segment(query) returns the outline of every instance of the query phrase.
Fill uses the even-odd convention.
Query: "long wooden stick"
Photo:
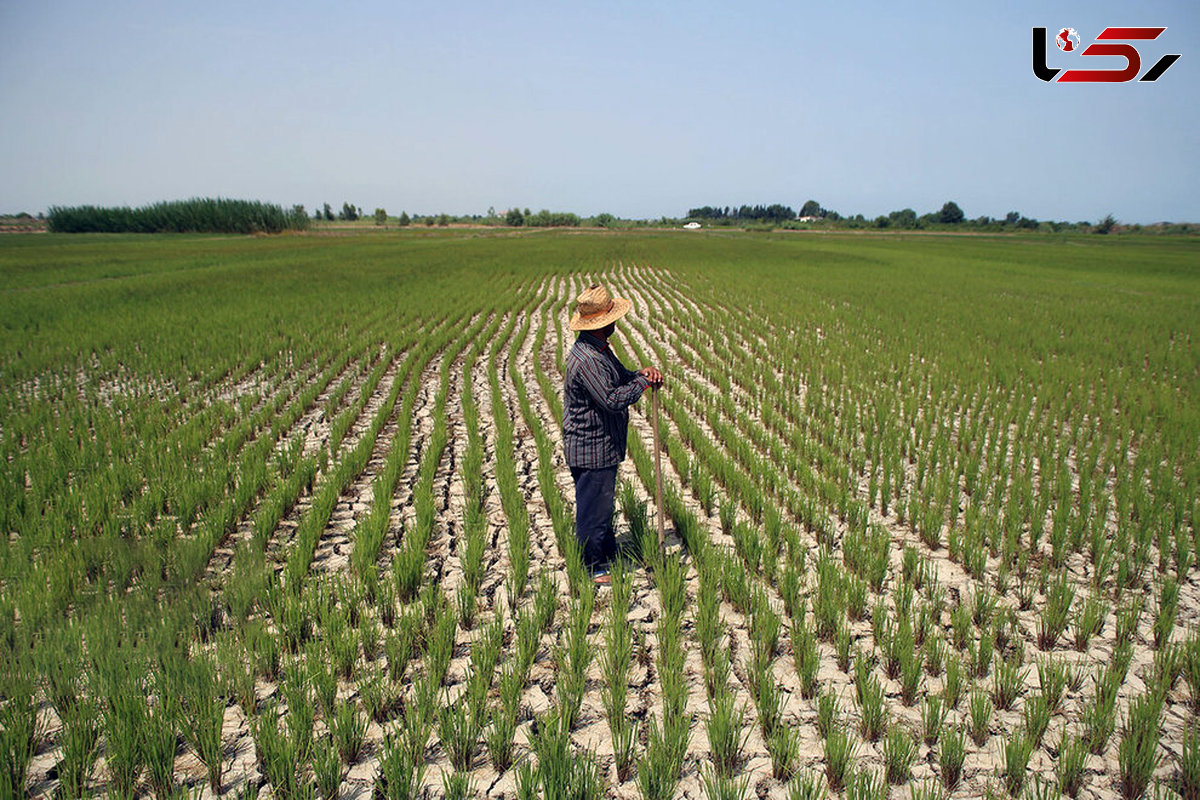
[[[654,386],[652,390],[652,416],[654,443],[655,459],[656,487],[657,524],[660,553],[665,553],[665,538],[662,481],[661,452],[659,434],[658,387]]]

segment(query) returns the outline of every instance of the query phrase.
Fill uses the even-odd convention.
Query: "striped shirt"
[[[611,351],[606,342],[584,331],[578,338],[565,359],[563,436],[567,466],[588,469],[612,467],[625,458],[628,426],[628,407],[638,400],[649,384],[648,379],[636,372],[628,370]]]

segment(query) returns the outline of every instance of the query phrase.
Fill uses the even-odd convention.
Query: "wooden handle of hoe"
[[[665,538],[662,481],[661,452],[659,435],[658,386],[653,386],[652,391],[652,417],[655,459],[656,487],[657,524],[660,553],[665,553]]]

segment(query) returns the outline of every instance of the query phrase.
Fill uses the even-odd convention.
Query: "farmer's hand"
[[[651,386],[658,387],[662,385],[663,381],[662,373],[656,367],[645,367],[638,371],[642,375],[648,379]]]

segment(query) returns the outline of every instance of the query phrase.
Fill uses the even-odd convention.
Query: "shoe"
[[[593,583],[599,586],[606,586],[611,584],[611,576],[608,569],[600,569],[592,572],[592,577]]]

